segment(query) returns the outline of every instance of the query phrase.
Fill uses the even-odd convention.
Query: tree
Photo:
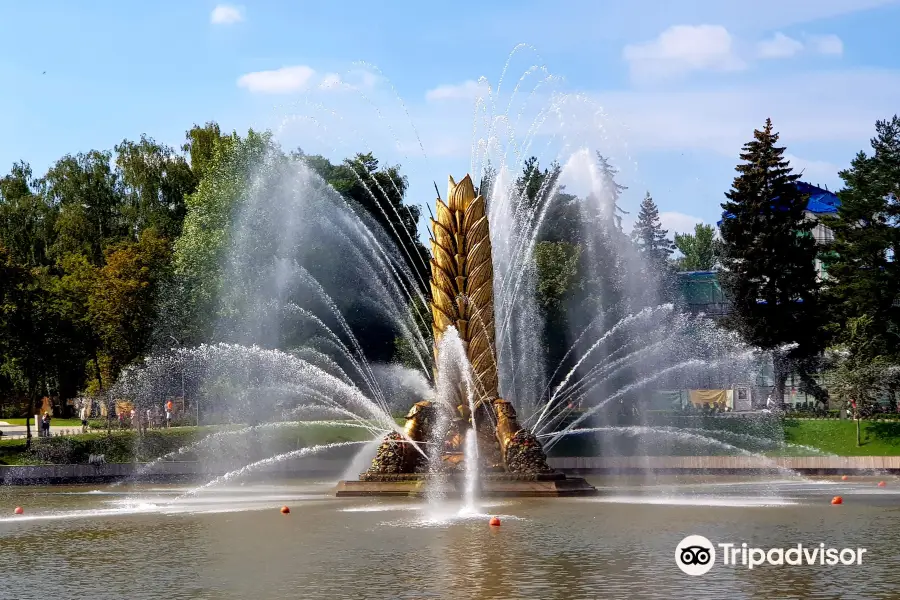
[[[418,238],[419,207],[403,203],[409,182],[401,173],[399,165],[381,166],[378,159],[371,153],[360,153],[338,165],[334,165],[322,156],[308,156],[299,151],[293,155],[302,159],[340,194],[352,202],[355,207],[383,227],[388,236],[400,250],[408,267],[420,286],[426,288],[429,277],[429,254]],[[426,293],[430,293],[429,289],[422,289]]]
[[[870,141],[874,152],[871,157],[861,152],[853,159],[850,168],[839,173],[846,186],[839,193],[841,204],[836,215],[823,217],[822,221],[835,235],[822,259],[828,276],[824,281],[833,312],[831,328],[842,342],[849,334],[848,322],[864,317],[870,319],[869,333],[872,338],[865,348],[852,349],[855,360],[867,360],[879,355],[897,355],[900,351],[900,315],[894,301],[900,296],[900,266],[896,261],[896,253],[900,245],[900,189],[900,118],[895,116],[889,121],[877,121],[876,136]]]
[[[582,248],[578,245],[563,241],[542,241],[537,244],[534,251],[537,280],[537,300],[544,317],[543,345],[546,350],[547,367],[558,365],[565,354],[571,339],[572,324],[570,320],[570,311],[580,289],[579,270]]]
[[[667,237],[669,231],[662,229],[658,208],[648,191],[641,205],[640,210],[632,232],[632,240],[641,259],[640,269],[641,289],[635,293],[641,296],[640,304],[645,306],[654,305],[671,297],[675,287],[674,274],[668,260],[674,249],[674,245]]]
[[[784,391],[784,383],[794,358],[813,354],[821,348],[822,341],[816,334],[820,320],[815,263],[817,249],[811,230],[814,224],[805,218],[807,199],[794,185],[799,176],[792,173],[789,163],[783,157],[785,148],[777,146],[778,134],[774,132],[771,120],[767,119],[764,128],[754,132],[754,140],[745,144],[740,157],[743,162],[736,167],[738,173],[722,206],[726,214],[721,229],[723,244],[721,282],[732,303],[732,312],[724,324],[740,333],[748,343],[772,352],[775,374],[775,397],[780,401]],[[794,343],[799,344],[787,352],[783,346]]]
[[[228,135],[223,136],[219,125],[214,122],[207,122],[205,126],[194,125],[191,129],[186,132],[185,141],[181,149],[188,154],[192,171],[198,182],[205,176],[215,157],[216,149]]]
[[[632,238],[642,255],[654,263],[666,262],[674,250],[674,244],[667,237],[668,231],[663,229],[660,221],[658,208],[648,191],[641,205],[640,210],[632,232]]]
[[[888,357],[872,354],[879,344],[873,335],[873,329],[877,326],[874,318],[869,315],[856,318],[852,318],[847,322],[843,342],[826,353],[831,364],[829,371],[832,391],[850,405],[856,425],[856,445],[861,446],[860,431],[860,419],[869,415],[880,399],[886,396],[893,397],[900,385],[900,370],[895,362]]]
[[[538,276],[537,293],[539,305],[546,311],[558,312],[562,309],[566,295],[572,291],[578,276],[577,270],[581,248],[571,243],[545,241],[537,244],[535,250],[535,259]]]
[[[61,355],[67,352],[68,340],[59,334],[61,330],[59,315],[55,311],[46,268],[28,268],[14,263],[6,249],[0,246],[0,347],[0,370],[19,389],[26,394],[28,410],[26,417],[26,448],[31,446],[31,429],[30,418],[36,410],[38,398],[53,387]]]
[[[678,269],[685,271],[709,271],[715,268],[717,260],[717,246],[714,226],[705,224],[699,223],[695,225],[694,233],[675,234],[674,239],[675,247],[681,252],[682,256],[676,262]]]
[[[143,135],[138,143],[126,140],[115,147],[117,167],[124,197],[123,218],[130,233],[135,240],[145,228],[151,227],[164,236],[173,240],[179,235],[186,210],[184,198],[196,188],[197,178],[183,156],[177,156],[172,148],[158,143]]]
[[[93,150],[87,153],[65,156],[54,164],[44,177],[48,202],[53,206],[59,206],[59,214],[56,224],[56,238],[53,248],[54,255],[58,257],[68,252],[82,252],[96,265],[102,264],[104,247],[129,234],[121,211],[123,202],[118,176],[111,165],[112,153]]]
[[[122,368],[143,355],[149,348],[156,311],[156,300],[159,282],[163,279],[170,257],[170,249],[168,241],[151,228],[143,231],[138,242],[123,242],[108,249],[105,264],[96,275],[96,282],[92,288],[88,302],[91,324],[101,340],[104,354],[110,358],[113,377]]]
[[[175,278],[166,308],[168,321],[181,332],[180,336],[187,343],[208,340],[219,308],[217,303],[223,279],[220,265],[223,254],[230,240],[233,215],[247,189],[254,169],[273,148],[270,135],[250,131],[244,139],[234,133],[229,136],[214,138],[211,158],[204,154],[203,176],[194,192],[186,197],[187,212],[180,237],[175,241],[173,263]],[[202,148],[198,145],[191,148],[198,151]],[[205,134],[199,138],[206,140]]]
[[[597,152],[598,167],[601,186],[601,192],[597,202],[598,214],[589,216],[598,217],[602,221],[614,222],[617,230],[622,231],[622,215],[629,214],[618,205],[622,192],[629,188],[618,183],[616,179],[619,170],[611,165],[608,158]]]
[[[0,179],[0,241],[17,263],[34,266],[49,264],[49,248],[53,241],[56,212],[45,201],[45,197],[40,192],[40,182],[33,177],[31,166],[26,163],[19,162],[14,164],[10,173]]]

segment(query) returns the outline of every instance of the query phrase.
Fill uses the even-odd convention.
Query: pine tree
[[[738,173],[722,207],[727,212],[720,229],[723,241],[721,282],[733,306],[726,325],[738,331],[748,343],[772,352],[775,374],[774,398],[779,402],[783,395],[785,378],[795,360],[816,353],[822,341],[817,336],[818,303],[815,264],[817,249],[811,230],[814,224],[805,217],[808,198],[799,192],[795,184],[798,179],[783,156],[785,148],[777,146],[779,135],[773,131],[771,120],[767,119],[763,130],[754,130],[754,140],[745,144],[740,157],[743,162],[736,167]],[[789,351],[784,350],[784,345],[798,344]]]
[[[627,213],[618,204],[622,192],[629,188],[618,183],[615,178],[618,173],[618,169],[611,165],[608,158],[597,152],[599,174],[602,185],[602,195],[598,203],[598,214],[594,215],[605,221],[615,222],[615,229],[622,230],[622,215]]]
[[[646,259],[656,263],[667,261],[674,250],[674,244],[668,238],[668,231],[663,229],[660,221],[658,208],[648,191],[641,204],[639,214],[632,233],[632,238],[642,255]]]
[[[648,191],[641,205],[637,220],[632,231],[632,240],[641,260],[641,292],[637,302],[643,306],[653,305],[670,300],[674,289],[674,273],[668,259],[674,250],[674,244],[667,237],[668,231],[662,228],[658,208]]]
[[[826,283],[834,321],[832,325],[840,341],[850,343],[849,324],[865,318],[871,325],[863,347],[852,343],[850,350],[856,360],[870,360],[881,354],[897,354],[900,350],[900,336],[889,334],[897,330],[900,312],[893,304],[900,293],[900,266],[893,255],[900,246],[900,231],[896,225],[900,213],[900,117],[895,116],[889,121],[877,121],[876,135],[871,141],[873,156],[860,152],[851,163],[850,168],[839,173],[846,187],[839,192],[841,203],[837,215],[823,218],[823,224],[832,230],[835,238],[823,260],[827,274]]]

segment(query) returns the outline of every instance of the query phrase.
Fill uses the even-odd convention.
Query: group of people
[[[163,406],[164,421],[160,418],[160,414],[157,410],[149,408],[142,412],[132,408],[127,414],[123,411],[119,413],[120,426],[125,427],[129,426],[145,432],[148,428],[161,427],[169,428],[171,424],[174,411],[173,401],[169,400]],[[126,416],[130,421],[126,422]]]
[[[170,400],[163,405],[164,422],[160,417],[160,411],[148,408],[143,414],[132,407],[130,411],[122,410],[116,410],[120,428],[134,428],[143,431],[157,426],[168,428],[171,424],[174,412],[174,403]],[[90,405],[84,404],[79,412],[83,432],[87,432],[91,413]],[[49,415],[45,414],[46,428],[49,432]]]

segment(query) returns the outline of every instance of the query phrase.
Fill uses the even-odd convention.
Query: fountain
[[[438,401],[424,400],[417,403],[407,412],[404,432],[390,432],[383,440],[369,469],[356,480],[339,481],[336,496],[423,496],[428,486],[446,482],[460,495],[476,483],[469,481],[473,472],[479,473],[477,487],[483,496],[550,496],[589,495],[597,491],[582,478],[572,478],[549,468],[540,440],[531,430],[521,426],[512,403],[499,396],[495,339],[493,263],[485,198],[477,193],[469,175],[457,184],[451,176],[446,204],[439,196],[436,201],[436,219],[431,219],[431,302],[436,370],[441,368],[441,355],[448,346],[441,341],[453,336],[462,344],[462,377],[450,384]],[[430,449],[439,459],[427,461]]]

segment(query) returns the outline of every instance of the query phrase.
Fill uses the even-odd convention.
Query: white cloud
[[[665,30],[654,40],[649,42],[625,46],[623,56],[630,66],[632,77],[639,80],[647,80],[669,78],[700,70],[728,71],[740,70],[747,65],[735,53],[734,41],[730,33],[721,25],[676,25]]]
[[[566,0],[564,10],[545,10],[536,19],[532,10],[513,12],[485,4],[485,14],[480,17],[485,29],[501,37],[502,42],[512,45],[522,40],[541,40],[541,50],[560,52],[605,52],[609,44],[627,40],[649,39],[671,25],[676,18],[679,23],[714,23],[725,27],[728,31],[754,40],[771,32],[896,4],[898,0],[756,0],[752,2],[713,0],[691,0],[687,2],[662,2],[658,0],[630,0],[626,2],[603,2],[596,0]]]
[[[826,35],[814,36],[808,36],[808,44],[812,50],[819,54],[834,56],[839,56],[843,54],[844,45],[842,41],[837,35],[831,34]]]
[[[308,87],[315,74],[313,69],[304,65],[296,65],[273,70],[253,72],[241,76],[237,81],[238,86],[244,88],[253,93],[274,94],[282,94],[300,91]]]
[[[244,11],[242,7],[224,4],[219,4],[213,9],[210,16],[210,23],[220,25],[227,25],[237,23],[244,20]]]
[[[430,101],[459,100],[473,100],[478,97],[486,95],[488,91],[488,86],[485,82],[479,81],[469,80],[459,84],[445,84],[437,87],[426,92],[426,99]]]
[[[793,57],[805,51],[828,56],[840,56],[843,52],[843,42],[838,36],[833,34],[810,36],[805,36],[805,43],[777,31],[772,38],[757,42],[757,57],[762,59],[785,58]]]
[[[767,117],[771,117],[784,142],[789,145],[799,143],[852,142],[864,145],[871,135],[875,121],[897,112],[892,99],[900,97],[900,71],[869,70],[833,71],[795,74],[769,79],[763,84],[722,87],[714,90],[682,90],[669,92],[627,91],[594,94],[595,99],[615,120],[608,118],[603,122],[606,136],[626,139],[630,148],[680,150],[699,149],[714,150],[730,156],[735,155],[754,129],[761,127]],[[568,120],[570,129],[591,122],[597,106],[585,106],[579,114]],[[860,95],[859,89],[879,89],[879,95]],[[829,90],[825,94],[815,90]]]
[[[696,224],[705,222],[699,217],[674,211],[664,211],[659,214],[661,224],[663,229],[667,230],[670,237],[674,236],[675,233],[688,233],[693,232]]]
[[[804,47],[803,43],[780,32],[776,32],[772,38],[761,41],[757,43],[757,56],[764,59],[787,58],[792,57],[803,51]]]

